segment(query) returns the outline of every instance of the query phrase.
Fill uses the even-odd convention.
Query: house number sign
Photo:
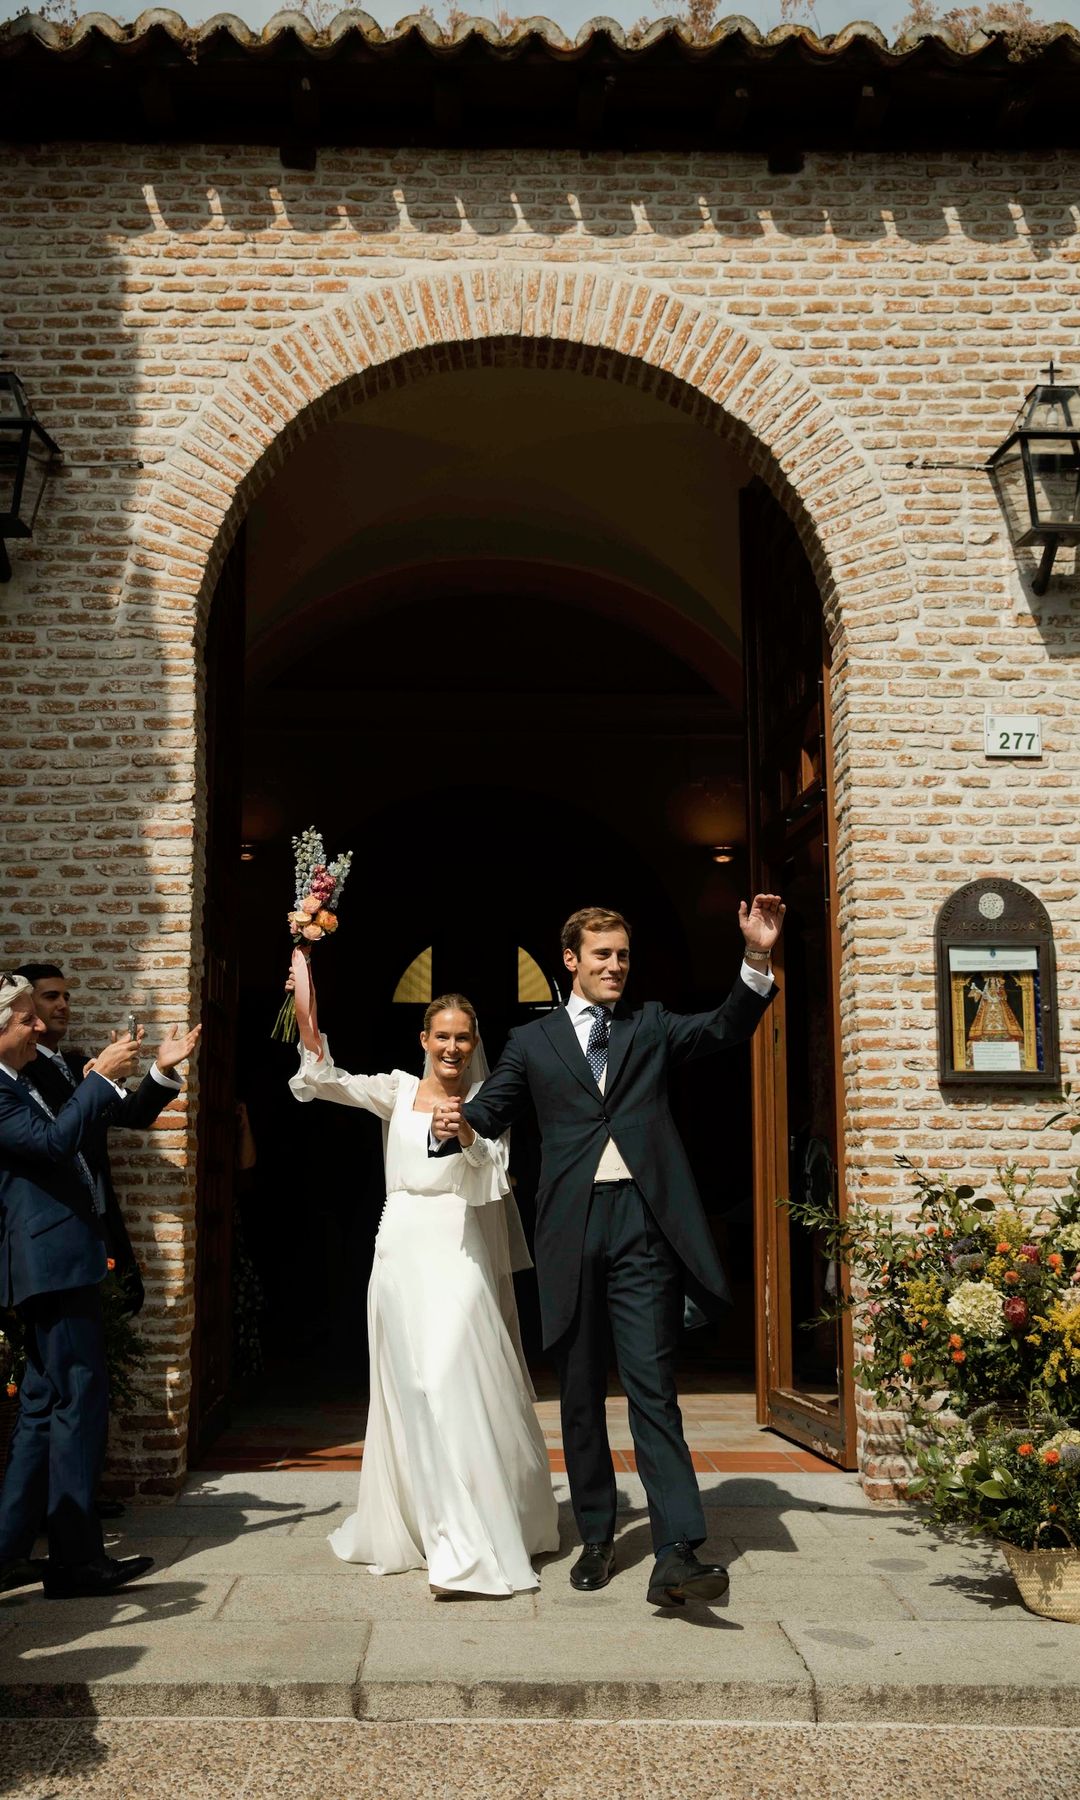
[[[988,714],[985,719],[985,756],[993,758],[1017,758],[1038,757],[1042,756],[1041,721],[1037,715],[1002,715],[992,716]]]

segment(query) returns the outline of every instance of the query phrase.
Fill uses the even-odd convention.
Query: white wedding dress
[[[306,1050],[290,1086],[298,1100],[324,1099],[369,1110],[384,1120],[386,1192],[368,1291],[370,1401],[357,1510],[328,1540],[337,1556],[383,1574],[426,1566],[432,1588],[500,1596],[540,1586],[530,1557],[558,1549],[558,1522],[544,1440],[537,1421],[518,1331],[511,1270],[530,1263],[506,1174],[506,1144],[477,1138],[468,1150],[436,1158],[427,1154],[431,1113],[413,1111],[419,1079],[400,1070],[364,1078],[335,1068],[324,1036],[322,1062]]]

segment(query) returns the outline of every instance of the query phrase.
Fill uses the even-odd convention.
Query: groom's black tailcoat
[[[613,1138],[655,1223],[693,1281],[707,1292],[726,1300],[727,1286],[687,1157],[668,1105],[668,1075],[683,1064],[747,1041],[773,998],[756,994],[739,975],[728,998],[714,1011],[690,1015],[673,1014],[656,1002],[615,1006],[610,1029],[605,1090],[602,1094],[593,1077],[566,1009],[562,1007],[511,1032],[502,1059],[477,1096],[462,1109],[470,1125],[484,1137],[500,1136],[531,1098],[540,1124],[542,1160],[536,1203],[535,1253],[545,1346],[555,1345],[573,1324],[580,1286],[583,1245],[595,1174],[606,1136]],[[716,1120],[718,1155],[727,1129],[720,1104]]]

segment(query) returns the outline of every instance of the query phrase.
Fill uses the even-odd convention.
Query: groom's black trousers
[[[573,1323],[558,1347],[563,1443],[575,1517],[583,1542],[610,1542],[615,1536],[616,1486],[605,1418],[609,1329],[628,1406],[638,1471],[646,1488],[654,1548],[686,1539],[697,1545],[707,1536],[696,1477],[684,1437],[677,1396],[675,1363],[683,1303],[683,1278],[680,1266],[632,1181],[594,1185],[585,1233],[578,1304]]]

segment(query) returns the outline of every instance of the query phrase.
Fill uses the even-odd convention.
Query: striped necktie
[[[105,1211],[104,1199],[97,1182],[82,1152],[77,1151],[73,1160],[81,1178],[89,1189],[95,1214],[103,1215]],[[21,1074],[17,1081],[23,1089],[51,1120],[55,1120],[55,1115],[38,1089]]]

